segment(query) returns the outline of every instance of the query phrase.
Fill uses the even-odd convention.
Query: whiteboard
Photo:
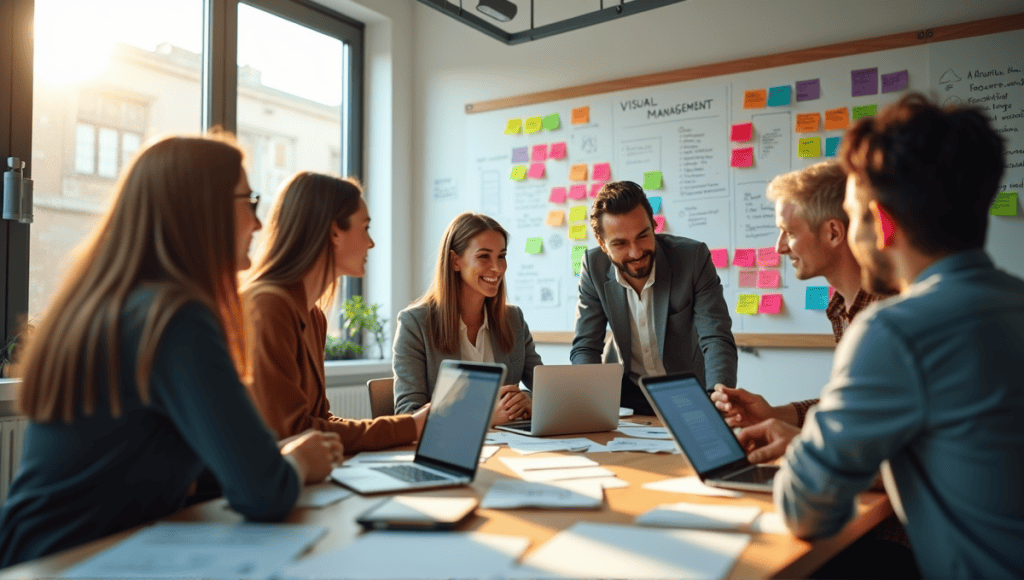
[[[826,143],[844,134],[842,129],[825,130],[825,111],[874,105],[880,110],[912,89],[937,95],[941,101],[960,101],[988,108],[994,125],[1007,140],[1007,172],[1002,189],[1023,194],[1024,107],[1024,50],[1024,30],[897,48],[703,78],[532,103],[472,114],[468,117],[466,183],[468,198],[480,211],[496,218],[510,233],[507,285],[510,301],[523,309],[532,332],[573,331],[578,282],[571,260],[572,245],[597,246],[589,221],[594,164],[610,163],[612,180],[644,181],[644,172],[661,171],[663,186],[646,192],[661,199],[666,233],[704,241],[710,249],[728,249],[729,266],[718,270],[737,335],[821,335],[831,328],[822,310],[805,309],[807,288],[828,286],[823,278],[798,281],[784,256],[777,267],[747,268],[732,265],[735,250],[774,247],[778,232],[774,222],[774,205],[765,198],[766,185],[774,176],[827,159]],[[1024,223],[1018,218],[992,218],[988,249],[1000,267],[1024,277]],[[780,314],[738,314],[736,309],[740,295],[782,294]],[[586,205],[587,224],[585,240],[569,240],[569,223],[546,225],[550,211],[564,211]],[[746,91],[790,87],[791,97],[785,105],[743,108]],[[515,150],[565,142],[565,158],[522,162],[514,161]],[[510,121],[555,115],[561,120],[557,129],[505,134]],[[779,288],[740,288],[741,280],[760,270],[779,271]],[[854,96],[854,72],[875,68],[875,93]],[[586,185],[586,198],[558,203],[550,200],[553,188]],[[543,178],[510,179],[514,167],[543,163]],[[730,167],[733,149],[752,147],[754,160],[750,167]],[[819,113],[819,130],[797,133],[797,115]],[[818,137],[822,154],[812,157],[799,156],[801,139]],[[753,138],[748,142],[730,141],[732,126],[751,122]],[[888,74],[906,72],[907,89],[886,92]],[[816,79],[819,89],[817,98],[798,100],[797,89]],[[587,181],[569,180],[571,166],[587,164]],[[574,125],[573,110],[589,106],[589,120]],[[539,254],[526,253],[529,238],[542,238],[542,250]]]

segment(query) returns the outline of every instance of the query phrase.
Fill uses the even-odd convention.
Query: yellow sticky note
[[[767,99],[767,89],[760,89],[758,90],[748,90],[744,92],[744,96],[743,109],[762,108],[766,107]]]
[[[759,296],[755,294],[742,294],[738,296],[738,303],[735,312],[741,314],[748,314],[753,315],[758,313],[759,300]]]
[[[798,156],[801,158],[815,158],[821,156],[821,141],[819,137],[812,137],[808,138],[802,138],[799,140],[798,151]]]
[[[557,227],[562,225],[564,221],[565,215],[564,211],[557,210],[549,211],[546,221],[546,225],[554,227]]]
[[[797,115],[795,132],[799,133],[810,132],[815,132],[819,130],[820,124],[820,114],[816,112],[812,113],[803,113]]]
[[[521,181],[525,180],[527,169],[525,165],[513,167],[510,176],[510,180]]]
[[[585,205],[579,205],[571,208],[570,210],[569,221],[571,222],[582,221],[586,219],[586,209],[587,209]]]
[[[576,224],[570,226],[568,237],[575,240],[579,240],[586,239],[587,235],[586,228],[586,224]]]
[[[508,120],[506,128],[504,132],[507,135],[511,135],[520,133],[522,124],[521,119],[517,118]]]
[[[585,124],[589,123],[589,106],[585,106],[581,107],[572,109],[572,114],[571,123],[575,125],[578,124]]]
[[[576,164],[571,167],[569,175],[569,179],[572,181],[587,181],[587,172],[588,168],[587,164]]]
[[[989,214],[995,216],[1011,217],[1017,215],[1017,203],[1018,193],[1015,191],[1002,191],[997,193],[990,210]]]
[[[849,124],[849,110],[845,107],[828,110],[825,113],[825,130],[839,130],[846,129]]]
[[[530,133],[535,133],[541,130],[543,125],[542,117],[538,116],[536,117],[531,117],[526,119],[525,122],[524,132],[529,134]]]

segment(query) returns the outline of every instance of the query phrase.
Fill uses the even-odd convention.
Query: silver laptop
[[[539,365],[534,368],[532,415],[530,420],[512,422],[495,428],[531,436],[544,436],[611,431],[618,427],[619,407],[621,393],[622,365],[617,364]]]
[[[415,489],[460,486],[470,484],[475,476],[484,439],[489,428],[498,390],[505,378],[506,367],[502,364],[470,363],[446,360],[440,366],[432,403],[422,435],[412,462],[335,468],[330,475],[333,480],[361,494],[401,491]]]
[[[657,377],[643,377],[640,381],[641,388],[657,414],[670,433],[682,453],[686,456],[701,480],[707,485],[746,491],[772,492],[773,479],[779,467],[751,464],[735,435],[717,410],[696,376],[689,372]]]

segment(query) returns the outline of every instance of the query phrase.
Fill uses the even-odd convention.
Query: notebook
[[[773,479],[779,467],[751,464],[732,430],[721,416],[696,376],[689,372],[656,377],[644,377],[639,381],[643,392],[681,451],[688,459],[702,482],[711,486],[749,491],[772,492]]]
[[[505,378],[506,368],[504,364],[471,363],[447,360],[440,365],[431,407],[413,461],[383,465],[359,465],[334,469],[330,475],[333,480],[361,494],[401,491],[414,489],[460,486],[469,484],[475,476],[485,435],[489,427],[498,390]]]
[[[622,365],[616,364],[543,365],[534,366],[532,416],[530,420],[510,422],[495,428],[531,436],[545,436],[610,431],[616,428],[618,423],[622,375]]]

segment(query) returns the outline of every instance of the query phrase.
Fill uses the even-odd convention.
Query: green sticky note
[[[990,215],[997,216],[1004,216],[1008,217],[1017,215],[1017,203],[1018,193],[1014,191],[1003,191],[998,193],[990,209]]]
[[[872,117],[877,115],[878,107],[877,103],[868,105],[857,106],[853,107],[852,117],[853,121],[863,117]]]
[[[577,259],[573,259],[572,264],[573,274],[578,277],[580,275],[581,267],[581,260]]]
[[[578,261],[582,259],[589,246],[576,244],[577,245],[573,245],[572,250],[571,257],[573,261]]]
[[[644,172],[643,189],[661,189],[662,185],[662,175],[661,171]]]
[[[799,158],[815,158],[821,156],[821,142],[820,137],[811,137],[809,138],[803,138],[799,139],[798,154]]]
[[[738,296],[738,303],[735,312],[741,314],[748,314],[753,315],[758,313],[759,296],[755,294],[742,294]]]
[[[527,238],[526,243],[526,252],[530,254],[540,254],[542,249],[542,238],[538,237],[533,237],[531,238]]]
[[[522,181],[525,179],[527,172],[527,168],[525,165],[513,167],[511,172],[510,179],[516,181]]]
[[[572,222],[586,220],[586,205],[579,205],[571,208],[570,211],[569,221]]]
[[[543,117],[542,123],[543,129],[550,131],[560,128],[560,118],[558,114],[551,114]]]

